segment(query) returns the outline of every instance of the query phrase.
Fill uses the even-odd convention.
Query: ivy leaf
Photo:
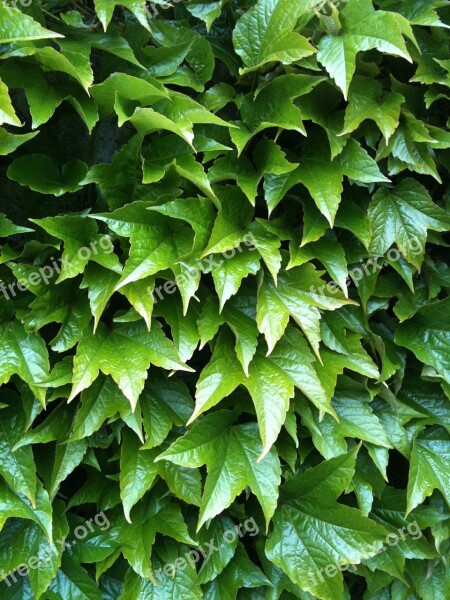
[[[109,236],[99,234],[96,223],[92,220],[76,215],[65,215],[54,217],[48,217],[40,220],[30,219],[38,224],[49,234],[64,241],[64,249],[60,274],[57,281],[59,283],[82,273],[90,260],[116,272],[120,273],[122,269],[117,257],[113,252],[114,247]]]
[[[309,7],[307,0],[293,3],[288,0],[259,0],[253,7],[244,14],[238,22],[233,32],[233,43],[236,51],[242,58],[246,67],[239,70],[242,75],[259,68],[267,63],[276,61],[285,64],[290,64],[314,53],[315,49],[309,44],[306,38],[297,33],[292,31],[295,26],[297,20]]]
[[[107,304],[115,290],[117,284],[120,279],[120,274],[94,263],[90,263],[85,268],[83,280],[79,289],[88,289],[88,294],[91,312],[94,317],[94,333],[95,333],[101,316]]]
[[[156,214],[147,210],[148,206],[147,202],[135,202],[109,213],[94,215],[94,218],[106,222],[112,231],[119,235],[130,238],[131,244],[131,249],[120,280],[116,286],[117,290],[128,284],[153,275],[162,270],[169,268],[183,256],[189,254],[193,246],[194,236],[192,229],[183,224],[172,221],[163,215]],[[173,235],[176,230],[177,235]]]
[[[349,103],[345,115],[344,128],[340,135],[344,135],[354,131],[367,119],[374,120],[380,129],[387,143],[399,124],[400,118],[400,109],[405,99],[400,93],[393,92],[384,96],[381,83],[374,79],[367,77],[355,76],[352,81],[349,91]]]
[[[255,405],[263,448],[260,460],[265,456],[277,438],[285,419],[289,406],[289,401],[294,395],[295,386],[309,397],[320,409],[335,415],[315,370],[313,356],[300,332],[293,328],[288,328],[283,338],[269,357],[259,352],[249,365],[248,379],[243,372],[227,332],[222,331],[210,362],[201,373],[197,383],[196,404],[195,410],[189,422],[193,421],[201,414],[230,394],[241,384],[247,387]]]
[[[317,259],[324,265],[332,279],[337,282],[347,298],[348,294],[346,280],[348,276],[347,263],[343,247],[337,242],[325,237],[317,241],[298,247],[298,242],[291,243],[290,248],[290,252],[291,258],[287,266],[287,269],[307,263],[312,260]]]
[[[129,75],[125,73],[114,73],[101,83],[90,86],[90,92],[95,100],[99,110],[99,115],[102,119],[112,115],[117,112],[119,119],[119,125],[123,125],[118,104],[120,97],[120,103],[127,101],[140,104],[147,105],[155,103],[163,98],[168,98],[169,96],[163,85],[156,80],[150,77],[143,79]]]
[[[142,182],[142,158],[141,153],[142,137],[138,134],[130,138],[121,150],[115,153],[110,164],[96,164],[91,168],[82,182],[83,186],[92,183],[96,183],[105,197],[111,209],[116,209],[136,199],[139,192],[139,188]]]
[[[81,403],[71,428],[70,436],[68,441],[73,442],[84,438],[88,438],[94,433],[100,429],[104,422],[113,417],[118,413],[122,419],[143,441],[142,432],[142,418],[138,409],[132,414],[129,402],[112,379],[108,377],[100,376],[92,385],[81,393]]]
[[[298,329],[288,327],[283,337],[269,357],[259,353],[252,362],[249,369],[249,378],[243,382],[248,389],[255,405],[260,433],[263,444],[263,451],[260,458],[264,457],[276,440],[285,421],[289,406],[289,400],[294,396],[294,387],[300,390],[317,406],[322,410],[335,416],[335,412],[330,405],[323,387],[315,369],[315,360],[307,345],[306,341]]]
[[[63,557],[61,566],[56,575],[50,587],[49,592],[53,594],[63,595],[66,594],[70,597],[76,598],[80,600],[101,600],[102,596],[94,580],[88,575],[87,571],[70,556],[65,554]]]
[[[147,495],[133,510],[132,523],[127,522],[123,517],[115,515],[114,519],[117,532],[117,538],[121,545],[122,553],[137,574],[150,580],[154,581],[150,558],[157,531],[184,544],[196,545],[196,543],[190,536],[179,506],[165,499],[158,499],[154,496]],[[130,540],[134,541],[132,546]]]
[[[4,82],[0,78],[0,125],[6,124],[20,127],[22,125],[16,114],[9,95],[7,87]]]
[[[49,485],[49,490],[50,499],[53,501],[59,489],[60,485],[75,469],[81,462],[86,453],[88,447],[88,443],[87,439],[82,439],[66,444],[59,444],[56,446],[54,462]]]
[[[254,275],[260,270],[260,257],[255,252],[255,248],[238,246],[238,251],[231,257],[226,259],[220,264],[215,262],[211,270],[215,288],[220,301],[220,311],[222,311],[225,304],[229,299],[237,293],[244,278],[250,275]]]
[[[219,307],[217,303],[211,299],[205,304],[202,314],[198,322],[198,328],[201,339],[201,345],[203,346],[213,338],[222,324],[227,323],[230,328],[233,332],[236,338],[236,343],[235,347],[236,355],[247,378],[249,365],[256,351],[258,332],[254,319],[255,309],[253,296],[240,293],[225,308],[222,312],[219,312]]]
[[[47,537],[48,540],[51,544],[53,536],[52,506],[47,492],[38,478],[36,492],[36,500],[33,506],[28,498],[22,494],[14,493],[5,482],[0,481],[0,531],[1,531],[7,519],[11,517],[21,518],[33,521],[38,524]]]
[[[15,159],[8,168],[7,176],[21,185],[43,194],[52,194],[58,197],[69,192],[74,192],[81,188],[80,182],[84,179],[88,169],[86,164],[76,159],[70,161],[63,166],[61,171],[57,165],[49,156],[42,154],[31,154]]]
[[[25,431],[26,423],[25,414],[20,404],[14,404],[2,410],[2,417],[0,421],[0,443],[2,450],[0,457],[0,473],[16,493],[22,494],[28,498],[34,507],[35,505],[37,480],[36,475],[36,468],[31,447],[30,445],[20,448],[15,448]]]
[[[450,339],[450,333],[448,317],[450,313],[450,298],[438,302],[432,303],[420,309],[413,318],[402,323],[396,330],[395,339],[396,343],[409,349],[424,363],[433,367],[447,383],[450,383],[450,357],[447,350]]]
[[[171,342],[164,335],[159,324],[155,323],[149,333],[143,320],[134,323],[118,325],[109,332],[104,324],[100,324],[95,336],[88,329],[84,334],[78,345],[74,361],[73,385],[69,401],[93,383],[101,370],[106,375],[111,375],[134,409],[145,382],[148,366],[152,364],[171,370],[192,370],[181,362]],[[127,361],[122,360],[125,349],[129,357]]]
[[[213,543],[219,549],[207,557],[199,570],[197,580],[199,584],[204,584],[214,579],[223,571],[233,558],[235,554],[239,541],[238,536],[232,541],[222,544],[227,531],[233,531],[235,528],[233,521],[227,517],[217,517],[212,520],[208,528],[203,529],[197,533],[197,538],[201,546],[206,542]]]
[[[297,403],[299,412],[305,425],[311,432],[314,444],[324,458],[329,459],[346,452],[348,448],[344,438],[354,438],[366,441],[385,448],[390,448],[390,443],[378,418],[374,413],[370,405],[370,396],[362,387],[348,378],[340,378],[339,387],[335,390],[331,406],[336,412],[338,420],[333,419],[330,415],[325,415],[322,419],[318,411],[313,410],[305,403]]]
[[[450,491],[448,466],[450,457],[450,436],[443,428],[433,427],[424,433],[420,433],[414,440],[411,457],[407,494],[407,514],[424,501],[426,497],[431,495],[434,489],[439,489],[443,495],[448,505],[450,506]]]
[[[153,563],[154,570],[158,579],[155,583],[138,576],[130,569],[125,576],[123,589],[120,600],[164,600],[169,597],[176,598],[183,598],[187,600],[201,600],[203,596],[200,586],[196,584],[196,567],[189,563],[185,564],[183,569],[176,569],[172,577],[166,576],[163,571],[165,566],[180,563],[189,552],[189,548],[182,544],[175,544],[165,538],[158,546]]]
[[[11,236],[16,234],[32,232],[33,230],[29,228],[16,225],[2,213],[0,213],[0,237],[6,237]]]
[[[307,135],[302,120],[302,115],[294,100],[309,93],[309,92],[324,79],[317,76],[290,73],[276,78],[260,89],[257,95],[248,93],[243,99],[241,105],[242,124],[237,123],[239,129],[229,131],[240,155],[248,142],[254,135],[271,127],[275,127],[295,131]]]
[[[258,291],[257,312],[256,318],[259,330],[266,337],[269,355],[285,330],[291,316],[301,328],[315,352],[319,357],[320,325],[320,316],[319,309],[326,310],[334,310],[350,302],[334,287],[332,291],[320,277],[320,272],[316,271],[311,264],[304,264],[281,274],[277,287],[268,277],[261,278]]]
[[[203,494],[200,510],[198,529],[207,521],[229,506],[235,498],[248,485],[260,502],[268,525],[276,506],[281,473],[278,458],[273,450],[260,462],[256,462],[261,450],[261,445],[258,438],[256,425],[251,423],[231,426],[235,416],[234,412],[220,411],[210,415],[195,425],[193,429],[173,443],[157,460],[167,460],[189,468],[207,465],[208,473]]]
[[[150,449],[160,445],[165,439],[174,425],[178,427],[185,425],[192,413],[193,401],[187,386],[180,380],[175,378],[168,378],[156,370],[152,370],[151,375],[140,398],[140,404],[142,409],[144,426],[146,437],[146,442],[143,448]]]
[[[363,183],[384,182],[389,181],[380,171],[376,163],[354,139],[349,140],[341,153],[331,161],[324,133],[317,132],[311,138],[308,145],[308,151],[300,165],[295,171],[280,177],[280,182],[277,186],[277,192],[271,199],[271,205],[276,206],[284,196],[294,185],[301,183],[308,189],[318,208],[332,226],[341,201],[344,176]]]
[[[0,552],[2,565],[8,574],[27,562],[30,553],[39,560],[39,569],[30,569],[28,575],[34,595],[39,598],[43,595],[52,582],[61,563],[62,547],[50,543],[46,535],[37,523],[23,519],[10,519],[2,533],[2,543],[0,547]],[[68,532],[68,525],[63,511],[64,505],[58,501],[54,506],[53,518],[54,536],[55,540],[61,540]],[[15,544],[15,553],[10,553],[11,544]],[[16,588],[17,584],[12,587]]]
[[[160,453],[160,448],[154,448],[150,450],[143,449],[139,440],[135,435],[128,431],[124,431],[121,453],[120,488],[125,517],[131,523],[130,512],[132,508],[152,486],[158,476],[166,480],[171,491],[185,501],[198,505],[200,504],[200,496],[201,484],[199,472],[175,465],[170,465],[167,469],[168,463],[161,463],[154,461]]]
[[[369,208],[369,213],[372,236],[370,247],[371,252],[380,255],[385,254],[391,245],[395,242],[406,260],[419,269],[423,260],[428,228],[437,231],[447,231],[450,227],[450,219],[445,211],[434,203],[425,187],[417,181],[410,178],[402,180],[394,189],[380,188],[374,195]]]
[[[98,112],[95,102],[76,82],[67,78],[50,82],[46,75],[37,64],[6,61],[5,65],[1,69],[2,79],[11,87],[15,87],[24,90],[29,106],[32,119],[32,125],[34,129],[47,122],[54,114],[58,106],[65,101],[71,104],[75,110],[83,120],[90,133],[98,120]],[[60,182],[61,174],[58,168],[58,176],[55,173],[56,181]],[[44,96],[46,101],[42,102]],[[23,85],[26,80],[26,86]]]
[[[355,71],[357,53],[373,49],[412,61],[405,44],[404,36],[414,41],[414,35],[407,19],[397,13],[374,10],[371,0],[349,0],[345,7],[339,13],[339,17],[342,27],[337,35],[326,35],[319,41],[319,52],[317,57],[343,92],[345,99]]]
[[[0,43],[5,44],[18,41],[25,41],[63,37],[61,34],[50,31],[42,26],[29,16],[23,13],[14,7],[1,3],[0,6]]]
[[[132,12],[138,20],[142,26],[149,30],[150,30],[147,14],[145,1],[141,0],[121,0],[117,2],[112,2],[109,0],[94,0],[95,10],[99,19],[102,24],[105,31],[106,31],[113,15],[116,6],[123,6]]]
[[[37,332],[32,336],[27,334],[23,325],[16,321],[0,324],[0,383],[3,384],[8,382],[13,374],[17,375],[30,386],[30,388],[40,401],[44,404],[46,391],[36,385],[47,379],[49,372],[49,365],[48,352],[44,341]]]
[[[317,466],[292,479],[284,488],[284,501],[275,513],[274,520],[275,527],[267,542],[266,551],[268,558],[283,570],[291,580],[304,590],[323,600],[333,600],[343,594],[343,577],[338,567],[361,561],[362,557],[374,555],[379,547],[375,542],[384,540],[386,533],[382,527],[362,515],[357,509],[349,507],[336,501],[350,483],[354,472],[357,448],[350,452],[321,463]],[[336,565],[333,578],[321,574],[328,565]]]
[[[205,22],[207,31],[208,33],[213,23],[220,15],[224,4],[226,0],[219,0],[214,2],[206,3],[202,0],[195,0],[189,4],[186,9],[195,17]]]
[[[0,128],[0,155],[2,156],[7,155],[15,151],[19,147],[28,141],[32,139],[37,136],[39,132],[33,132],[28,134],[16,135],[11,133],[7,131],[3,128]]]
[[[236,596],[240,588],[259,588],[263,586],[271,586],[272,584],[269,580],[263,573],[249,558],[241,543],[239,543],[234,556],[230,563],[226,566],[223,572],[205,587],[205,600],[233,600]]]

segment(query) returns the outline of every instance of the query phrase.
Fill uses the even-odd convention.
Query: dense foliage
[[[5,0],[0,5],[0,237],[0,596],[1,600],[179,600],[289,599],[444,600],[450,597],[448,570],[450,527],[450,221],[448,108],[450,99],[449,0],[191,0],[147,3],[139,0]]]

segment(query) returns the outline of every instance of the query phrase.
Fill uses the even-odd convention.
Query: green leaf
[[[193,471],[177,465],[171,465],[155,462],[156,457],[160,454],[160,448],[154,448],[150,450],[142,448],[138,438],[129,431],[124,431],[121,453],[120,483],[121,497],[127,521],[131,522],[130,513],[131,509],[144,495],[151,488],[157,477],[161,477],[166,480],[171,491],[184,500],[197,505],[200,505],[200,475],[198,471]]]
[[[29,336],[21,323],[14,321],[0,325],[0,383],[3,384],[8,382],[13,374],[16,374],[29,385],[34,394],[38,397],[41,402],[45,402],[45,389],[39,389],[36,384],[38,384],[47,378],[49,374],[49,367],[48,352],[44,341],[38,333]]]
[[[401,57],[412,62],[405,43],[403,35],[414,41],[412,30],[407,20],[396,12],[375,11],[372,4],[372,0],[349,0],[343,10],[338,14],[342,27],[337,35],[326,35],[319,42],[318,60],[327,70],[343,93],[345,99],[356,68],[356,57],[359,52],[376,49],[381,52]]]
[[[406,260],[419,269],[423,260],[427,238],[427,230],[444,231],[450,229],[450,219],[444,210],[435,204],[424,186],[410,177],[401,181],[399,185],[392,189],[386,188],[379,189],[373,197],[369,210],[370,223],[372,234],[370,248],[375,254],[384,255],[391,246],[395,242]]]
[[[137,574],[153,581],[154,577],[151,566],[150,558],[157,531],[182,543],[195,546],[197,544],[190,536],[179,506],[164,499],[159,500],[148,495],[134,509],[132,523],[128,523],[123,517],[115,517],[118,541],[122,544],[121,549],[124,556]]]
[[[290,64],[314,53],[314,49],[303,36],[293,31],[297,20],[310,6],[307,0],[303,0],[294,4],[288,0],[260,0],[251,9],[244,14],[238,22],[233,32],[233,43],[236,51],[242,58],[247,68],[240,69],[240,73],[244,74],[259,68],[267,63],[276,61],[285,64]]]
[[[10,133],[3,128],[0,128],[0,155],[2,156],[7,155],[15,151],[19,147],[28,141],[32,139],[37,136],[39,132],[35,132],[21,135],[17,135]]]
[[[54,463],[53,466],[49,488],[49,494],[52,501],[54,499],[59,489],[60,484],[78,467],[87,451],[88,443],[86,439],[82,439],[66,444],[56,446]]]
[[[380,129],[387,143],[399,124],[401,106],[405,102],[405,98],[400,94],[394,92],[387,95],[383,95],[382,85],[378,81],[368,77],[355,76],[352,81],[349,91],[349,104],[346,110],[344,125],[341,135],[353,132],[367,119],[374,120]]]
[[[31,219],[51,235],[64,241],[64,249],[61,268],[57,283],[76,276],[83,272],[86,266],[91,260],[108,269],[120,273],[122,269],[117,257],[114,253],[114,247],[109,236],[99,234],[96,223],[92,220],[81,216],[64,215],[55,217],[48,217],[44,219]]]
[[[257,322],[259,330],[265,336],[270,354],[285,330],[291,316],[302,330],[310,343],[315,353],[319,356],[320,326],[320,310],[334,310],[351,302],[344,297],[335,286],[332,290],[320,277],[320,272],[316,271],[311,264],[305,264],[300,267],[282,273],[277,286],[268,278],[261,279],[258,291],[257,314]]]
[[[209,600],[233,600],[237,595],[240,588],[258,588],[272,585],[263,573],[249,558],[242,545],[239,543],[234,557],[221,574],[212,581],[206,586],[204,599]]]
[[[17,8],[1,3],[0,8],[0,43],[4,44],[19,41],[24,41],[64,37],[62,35],[45,29],[29,16],[20,12]]]
[[[79,84],[67,78],[50,82],[39,66],[28,63],[7,61],[1,69],[2,79],[11,87],[23,89],[26,95],[32,118],[32,125],[34,129],[47,122],[54,114],[57,108],[65,101],[72,105],[74,109],[84,121],[90,132],[98,120],[98,111],[95,103],[84,90],[80,88]],[[59,169],[55,180],[60,182],[61,176]],[[45,96],[45,103],[41,100]],[[26,86],[23,85],[26,80]]]
[[[9,95],[7,86],[3,82],[0,78],[0,125],[6,124],[20,127],[22,124],[18,118],[16,114]]]
[[[90,577],[85,569],[71,558],[70,555],[64,555],[61,566],[56,575],[50,587],[50,592],[52,592],[60,597],[71,598],[79,600],[101,600],[102,596],[94,580]]]
[[[13,517],[27,519],[36,522],[45,534],[50,543],[52,542],[52,534],[53,530],[52,519],[52,506],[50,502],[48,494],[38,479],[36,494],[36,500],[35,505],[31,504],[30,500],[23,495],[14,493],[3,480],[0,483],[0,531],[2,530],[5,523],[8,518]]]
[[[183,569],[175,569],[173,576],[166,576],[163,570],[166,565],[175,565],[178,561],[182,562],[189,551],[188,547],[184,545],[177,545],[165,539],[158,546],[158,553],[153,564],[157,579],[155,583],[137,576],[130,569],[125,576],[124,586],[120,600],[164,600],[169,597],[178,598],[183,598],[187,600],[201,600],[203,595],[200,587],[195,583],[196,577],[195,567],[189,562],[185,564]]]
[[[189,3],[186,8],[195,17],[205,22],[208,33],[213,23],[221,14],[222,8],[226,0],[220,0],[213,2],[206,3],[202,0],[194,0],[194,2]]]
[[[236,497],[248,485],[260,502],[268,525],[275,509],[278,495],[278,486],[280,482],[280,469],[278,459],[273,449],[262,461],[256,462],[262,449],[258,439],[256,424],[231,425],[235,413],[221,411],[212,414],[196,424],[193,429],[175,442],[157,458],[158,461],[164,459],[189,468],[207,465],[208,473],[203,494],[200,510],[198,529],[209,519],[215,516],[230,505]]]
[[[111,375],[134,409],[145,382],[148,367],[152,364],[170,370],[191,370],[179,358],[172,344],[164,335],[159,324],[154,324],[150,333],[146,328],[145,323],[141,320],[134,323],[126,323],[116,326],[110,331],[101,323],[95,336],[89,329],[84,333],[78,346],[74,361],[73,385],[69,401],[93,383],[101,370],[106,375]],[[127,361],[122,360],[124,351],[130,356]]]
[[[290,244],[290,253],[291,257],[287,269],[307,263],[311,260],[317,259],[324,265],[332,279],[338,283],[347,298],[348,292],[346,282],[348,275],[347,264],[344,249],[339,243],[327,238],[323,238],[318,241],[299,247],[296,242]]]
[[[150,27],[148,21],[145,1],[141,0],[120,0],[116,2],[109,0],[94,0],[95,10],[99,19],[102,24],[105,32],[111,20],[116,6],[121,6],[125,7],[132,12],[143,27],[150,30]]]
[[[34,507],[35,504],[37,482],[35,465],[31,446],[19,448],[15,448],[25,431],[26,421],[24,412],[22,408],[19,404],[14,404],[2,410],[2,417],[0,421],[0,446],[2,450],[0,456],[0,473],[15,492],[22,494],[28,498]]]
[[[60,196],[69,192],[74,192],[81,188],[80,182],[83,180],[87,172],[87,165],[81,161],[75,159],[68,162],[60,170],[56,163],[48,156],[43,154],[33,154],[24,156],[13,161],[8,169],[7,174],[9,178],[17,182],[21,185],[43,194],[52,194],[56,196]]]
[[[409,513],[431,495],[434,489],[439,489],[443,495],[448,505],[450,506],[449,465],[450,451],[450,436],[441,428],[432,428],[423,434],[419,434],[414,440],[411,459],[407,493],[407,513]]]
[[[304,403],[298,405],[298,410],[306,427],[311,431],[313,442],[324,458],[330,459],[347,451],[347,445],[344,438],[354,438],[366,441],[385,448],[390,448],[391,446],[384,430],[378,418],[374,413],[370,405],[370,397],[363,388],[349,379],[341,378],[339,387],[334,393],[331,406],[336,412],[338,420],[334,420],[330,415],[325,415],[322,420],[319,414]]]
[[[160,445],[165,440],[173,425],[179,427],[184,425],[192,414],[193,400],[187,387],[181,380],[164,376],[162,372],[153,370],[141,396],[140,400],[146,437],[145,449],[150,449]]]
[[[290,189],[298,183],[302,183],[308,190],[321,213],[325,216],[329,223],[333,225],[341,200],[344,176],[363,183],[382,182],[389,181],[380,171],[376,163],[354,139],[350,139],[341,153],[334,159],[330,160],[326,141],[323,134],[317,132],[308,144],[308,151],[298,169],[282,177],[283,184],[278,186],[278,193],[272,200],[272,206],[277,204]]]
[[[267,542],[266,551],[268,558],[278,566],[302,589],[323,600],[333,600],[343,594],[343,577],[338,567],[361,561],[364,556],[376,554],[377,543],[385,538],[386,533],[382,527],[362,515],[357,509],[348,507],[336,501],[349,484],[355,469],[356,449],[348,453],[324,462],[291,480],[285,487],[285,501],[277,510],[274,517],[275,527]],[[323,572],[328,565],[335,565],[332,578]]]
[[[6,237],[11,236],[16,234],[32,232],[33,230],[29,228],[16,225],[2,213],[0,213],[0,237]]]
[[[116,286],[118,290],[128,284],[153,275],[162,270],[169,268],[192,249],[194,238],[193,232],[190,227],[171,220],[163,215],[159,215],[147,210],[148,204],[144,202],[135,202],[110,213],[93,215],[97,219],[106,222],[110,229],[119,235],[130,238],[131,244],[129,257],[124,267],[122,275]],[[176,231],[177,235],[172,234]]]
[[[413,318],[406,321],[397,328],[395,338],[396,343],[409,349],[423,362],[435,368],[438,373],[450,384],[450,357],[447,350],[450,339],[449,318],[450,310],[450,298],[440,302],[432,303],[419,310]]]
[[[142,439],[142,427],[141,423],[142,419],[138,411],[132,413],[129,402],[117,386],[110,378],[101,376],[88,388],[81,393],[81,404],[77,412],[75,420],[72,425],[72,429],[70,437],[68,441],[73,442],[83,438],[87,438],[100,429],[104,422],[113,417],[118,413],[126,424]]]

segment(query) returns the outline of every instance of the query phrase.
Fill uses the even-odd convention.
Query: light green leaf
[[[363,557],[375,555],[386,535],[385,529],[362,515],[357,509],[348,507],[336,501],[350,483],[355,467],[356,449],[349,453],[321,463],[317,466],[292,479],[285,487],[285,501],[277,510],[274,518],[275,528],[266,545],[266,553],[269,559],[284,571],[295,584],[321,600],[334,600],[343,595],[343,578],[339,566],[360,562]],[[336,566],[332,578],[320,572],[329,565]]]
[[[398,13],[375,10],[372,4],[372,0],[348,0],[343,10],[338,14],[342,27],[337,35],[326,35],[319,41],[319,52],[317,56],[320,63],[324,65],[330,75],[334,79],[346,98],[356,67],[356,57],[359,52],[376,49],[381,52],[401,57],[412,62],[405,43],[403,35],[414,41],[414,36],[408,21]]]
[[[259,0],[256,4],[241,17],[236,26],[233,33],[233,43],[236,51],[242,58],[247,68],[240,69],[240,73],[244,74],[259,68],[269,62],[280,62],[285,65],[295,62],[306,56],[313,54],[315,50],[302,35],[293,31],[297,20],[310,6],[309,0],[303,0],[293,3],[288,0]]]
[[[278,495],[278,486],[280,482],[280,468],[278,458],[273,449],[261,462],[256,461],[261,451],[261,445],[258,437],[256,424],[248,423],[243,425],[231,426],[235,414],[220,411],[210,415],[195,425],[193,429],[173,443],[157,460],[167,460],[189,468],[207,465],[208,473],[201,504],[198,529],[209,519],[215,516],[230,505],[235,498],[248,485],[260,502],[268,525],[275,509]]]
[[[134,409],[145,382],[148,367],[152,364],[170,370],[192,370],[181,362],[171,342],[164,335],[159,324],[155,323],[149,333],[142,319],[141,320],[137,322],[120,324],[108,331],[105,325],[100,324],[96,335],[87,329],[78,345],[74,361],[73,385],[69,401],[93,383],[101,370],[106,375],[111,375]],[[124,361],[124,353],[128,355]]]
[[[450,384],[450,357],[447,349],[450,342],[450,333],[448,316],[450,312],[450,302],[448,298],[442,301],[430,304],[420,309],[413,318],[402,323],[396,330],[395,339],[396,343],[409,349],[424,363],[433,367],[444,378],[446,382]]]
[[[105,31],[106,31],[111,20],[116,6],[123,6],[132,12],[143,27],[150,30],[146,8],[146,2],[143,0],[120,0],[116,2],[109,0],[94,0],[94,4],[97,15]]]
[[[39,389],[36,384],[38,384],[47,378],[49,374],[49,367],[48,352],[44,341],[38,333],[31,335],[27,334],[23,325],[16,321],[0,324],[0,384],[8,383],[12,375],[16,374],[31,387],[30,388],[43,404],[45,400],[45,389]]]
[[[18,41],[25,41],[41,39],[58,38],[63,37],[62,35],[48,30],[43,27],[29,16],[21,12],[17,9],[2,2],[0,5],[0,43],[5,44]]]
[[[385,254],[390,247],[395,242],[406,260],[419,269],[423,260],[428,229],[435,231],[445,231],[450,229],[450,218],[447,213],[433,202],[426,188],[417,181],[409,178],[403,180],[394,189],[384,188],[379,189],[373,197],[369,209],[369,213],[372,236],[370,248],[373,253],[380,255]]]
[[[399,124],[400,116],[400,108],[406,99],[400,94],[393,92],[387,95],[383,95],[382,85],[376,80],[368,77],[355,76],[352,81],[349,91],[349,104],[346,110],[344,125],[341,135],[353,132],[367,119],[374,120],[380,129],[387,143]]]
[[[448,505],[450,506],[450,437],[444,429],[435,427],[428,430],[424,434],[420,434],[414,439],[410,465],[407,494],[407,513],[409,513],[420,504],[424,502],[425,498],[431,495],[434,489],[439,489],[443,495]]]

